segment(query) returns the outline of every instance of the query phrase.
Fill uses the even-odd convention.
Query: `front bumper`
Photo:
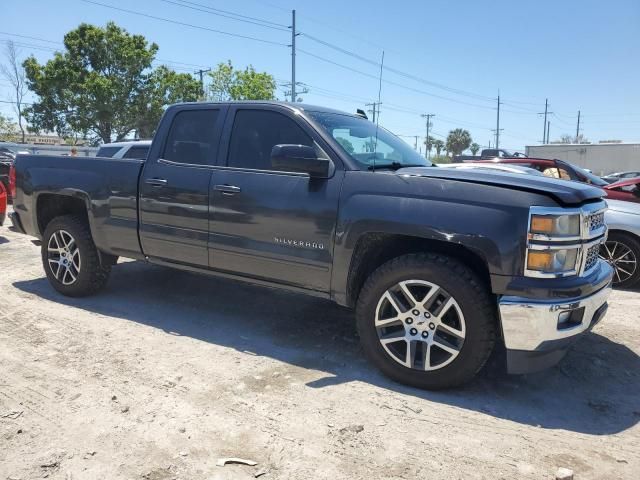
[[[535,300],[522,297],[504,296],[500,298],[499,305],[503,337],[507,352],[507,364],[509,373],[528,373],[548,368],[561,360],[570,345],[582,334],[589,330],[604,317],[608,306],[607,300],[611,292],[610,282],[607,286],[588,296],[568,300],[556,301]]]

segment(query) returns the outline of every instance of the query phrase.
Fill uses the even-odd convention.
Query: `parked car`
[[[529,158],[496,158],[492,160],[482,160],[482,162],[490,162],[524,166],[535,169],[550,177],[576,181],[593,185],[600,187],[605,187],[608,183],[596,175],[568,162],[556,159],[547,159]]]
[[[607,199],[612,199],[630,202],[640,203],[640,177],[623,180],[608,185],[603,187],[607,194]]]
[[[640,177],[640,171],[630,171],[626,172],[621,172],[613,173],[601,178],[609,183],[614,183],[622,180],[629,179],[637,177]]]
[[[116,142],[102,145],[96,154],[96,157],[115,158],[129,158],[146,160],[151,144],[151,140],[138,140],[134,141]]]
[[[614,286],[625,288],[640,286],[640,267],[638,263],[640,259],[640,204],[614,200],[606,200],[609,207],[604,216],[609,229],[607,240],[601,247],[600,256],[614,267],[615,272],[613,279]]]
[[[2,226],[3,225],[6,218],[7,206],[7,193],[6,191],[3,183],[0,183],[0,226]]]
[[[464,163],[438,164],[438,166],[442,168],[467,169],[472,170],[484,170],[493,172],[497,172],[521,174],[530,174],[542,176],[543,174],[539,171],[531,168],[518,165],[508,165],[496,163],[488,163],[466,162]]]
[[[111,268],[121,256],[200,273],[231,278],[323,297],[356,310],[356,321],[364,352],[381,371],[396,381],[423,388],[443,388],[467,382],[482,368],[497,342],[506,347],[509,372],[524,373],[548,367],[560,361],[570,343],[603,318],[614,269],[597,255],[606,236],[604,191],[588,185],[535,176],[434,167],[404,141],[362,117],[320,107],[278,102],[183,103],[166,109],[146,161],[18,155],[16,207],[10,217],[18,230],[41,239],[43,266],[51,286],[66,296],[93,295],[106,285]]]
[[[483,149],[480,155],[458,155],[454,156],[454,162],[472,162],[480,160],[485,160],[497,158],[526,158],[527,156],[519,152],[513,152],[513,153],[503,149]]]
[[[14,195],[15,195],[15,180],[14,157],[10,155],[0,153],[0,183],[2,183],[6,193],[8,202],[11,203]]]

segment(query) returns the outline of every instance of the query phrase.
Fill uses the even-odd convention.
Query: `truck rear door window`
[[[216,136],[216,128],[219,110],[213,109],[199,109],[195,110],[185,110],[177,113],[173,120],[167,139],[163,156],[165,160],[188,164],[208,165],[213,163],[215,153],[214,149]]]
[[[280,144],[293,144],[304,145],[313,147],[314,143],[311,137],[304,132],[293,120],[282,114],[276,112],[264,110],[239,110],[235,116],[230,143],[228,159],[228,166],[233,167],[264,170],[272,170],[271,161],[271,151],[274,146]]]

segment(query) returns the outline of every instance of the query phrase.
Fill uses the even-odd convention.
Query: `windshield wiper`
[[[368,166],[368,170],[387,169],[397,170],[401,168],[418,167],[426,167],[429,165],[419,164],[404,164],[400,162],[393,162],[389,163],[379,163],[373,164]]]

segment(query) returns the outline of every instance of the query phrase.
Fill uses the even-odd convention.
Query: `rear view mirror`
[[[315,148],[303,145],[285,144],[280,144],[273,147],[271,153],[271,164],[274,169],[284,171],[306,173],[311,177],[316,178],[328,178],[330,173],[331,163],[330,159],[318,158]]]

